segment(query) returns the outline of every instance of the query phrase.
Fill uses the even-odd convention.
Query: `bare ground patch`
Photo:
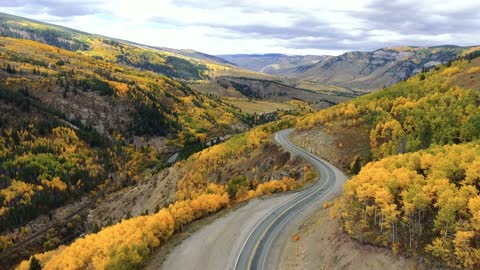
[[[297,231],[291,237],[291,239],[284,248],[282,259],[279,270],[320,269],[366,270],[386,269],[395,270],[413,270],[438,269],[428,267],[421,262],[411,258],[407,258],[396,255],[386,249],[362,244],[352,239],[340,230],[340,224],[338,219],[330,217],[328,209],[320,209],[310,216],[299,226]]]
[[[364,163],[368,160],[370,148],[369,143],[369,130],[360,127],[354,128],[348,128],[344,127],[339,123],[334,123],[330,128],[316,128],[308,130],[295,131],[291,136],[291,139],[293,143],[328,161],[343,171],[348,171],[353,160],[357,156],[361,157],[361,158]]]

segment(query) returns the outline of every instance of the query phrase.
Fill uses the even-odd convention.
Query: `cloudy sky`
[[[384,47],[403,45],[429,46],[446,44],[467,45],[480,45],[480,0],[392,0],[388,1],[332,0],[142,0],[0,0],[0,11],[69,27],[85,31],[128,40],[150,45],[177,48],[188,48],[212,54],[243,53],[329,54],[337,54],[353,50],[373,50]]]

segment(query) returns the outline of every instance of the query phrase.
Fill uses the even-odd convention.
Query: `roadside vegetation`
[[[370,145],[370,156],[362,157],[364,164],[371,160],[377,160],[391,155],[415,151],[428,148],[432,145],[456,144],[470,141],[480,138],[480,93],[478,89],[464,88],[460,87],[456,80],[474,67],[480,65],[480,59],[474,58],[475,54],[471,54],[462,59],[417,75],[405,81],[388,88],[357,98],[353,100],[307,116],[300,120],[296,126],[301,130],[307,130],[315,128],[322,128],[331,134],[335,132],[336,126],[347,127],[353,134],[358,130],[368,128],[370,135],[369,141],[360,141],[357,143]],[[469,73],[469,79],[472,84],[480,79],[480,73]]]
[[[307,182],[313,179],[315,174],[308,166],[299,167],[302,163],[291,165],[292,175],[276,178],[256,178],[249,174],[233,176],[227,175],[218,179],[215,174],[223,172],[221,166],[239,159],[244,159],[236,165],[249,161],[242,156],[252,155],[262,149],[262,145],[269,144],[270,136],[276,131],[294,125],[294,119],[286,119],[278,122],[257,127],[246,133],[238,135],[225,142],[206,149],[194,155],[177,165],[189,172],[180,179],[177,189],[177,201],[157,211],[153,214],[131,218],[114,225],[106,227],[96,233],[90,234],[83,238],[78,239],[70,245],[33,256],[19,265],[17,269],[27,269],[38,260],[45,269],[81,269],[85,268],[104,269],[132,269],[142,266],[148,256],[174,233],[183,230],[184,226],[196,220],[212,214],[234,203],[244,201],[255,197],[298,189]],[[282,164],[273,163],[269,165],[278,169]],[[290,163],[289,155],[283,163]]]
[[[392,156],[367,164],[358,175],[349,180],[344,187],[344,193],[340,199],[339,214],[346,232],[361,242],[390,247],[394,252],[416,257],[426,257],[430,263],[440,265],[438,261],[453,268],[479,269],[480,265],[480,249],[477,242],[480,237],[480,146],[478,142],[458,145],[436,146],[417,152]]]
[[[368,129],[370,137],[359,136],[357,144],[369,145],[370,152],[366,157],[350,156],[350,173],[355,176],[344,185],[345,192],[337,202],[336,211],[346,232],[354,238],[362,242],[391,248],[395,253],[426,259],[429,263],[457,268],[476,269],[480,267],[480,251],[478,243],[480,232],[478,225],[479,178],[478,174],[480,127],[480,92],[476,86],[480,78],[478,53],[474,52],[460,59],[417,75],[386,89],[360,97],[351,101],[308,116],[299,121],[297,126],[305,131],[319,129],[332,135],[340,127],[353,133]]]

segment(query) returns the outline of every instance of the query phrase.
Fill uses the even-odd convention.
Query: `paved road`
[[[287,129],[279,132],[275,134],[275,141],[280,144],[288,150],[302,157],[311,162],[320,173],[320,180],[314,185],[308,189],[300,193],[290,200],[281,205],[263,219],[254,229],[248,238],[244,243],[243,247],[235,263],[235,270],[253,269],[257,270],[270,269],[275,269],[278,264],[278,257],[279,251],[274,249],[281,249],[282,245],[277,243],[282,236],[282,233],[289,224],[304,211],[313,204],[333,193],[337,193],[339,184],[336,180],[338,172],[334,167],[316,156],[303,150],[289,141],[288,136],[294,129]],[[342,177],[341,182],[345,181]]]
[[[169,252],[164,262],[161,256],[155,258],[147,266],[146,270],[188,270],[200,269],[219,270],[250,269],[270,269],[279,269],[281,262],[282,253],[286,244],[297,231],[299,225],[327,201],[332,199],[341,193],[342,185],[346,178],[338,169],[316,157],[295,146],[287,139],[292,130],[285,130],[276,134],[275,140],[288,150],[307,159],[320,171],[321,175],[319,182],[307,189],[296,192],[281,194],[276,194],[268,197],[254,198],[245,205],[218,218],[213,222],[202,227]]]

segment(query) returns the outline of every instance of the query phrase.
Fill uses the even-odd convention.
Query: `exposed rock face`
[[[134,107],[123,98],[106,96],[102,96],[92,92],[85,92],[79,91],[75,94],[69,93],[63,97],[60,90],[50,92],[38,90],[30,92],[47,105],[60,111],[65,114],[70,121],[74,120],[79,121],[86,126],[91,126],[101,134],[108,136],[110,130],[115,130],[123,134],[128,134],[132,124],[132,120],[131,115],[134,111]]]

